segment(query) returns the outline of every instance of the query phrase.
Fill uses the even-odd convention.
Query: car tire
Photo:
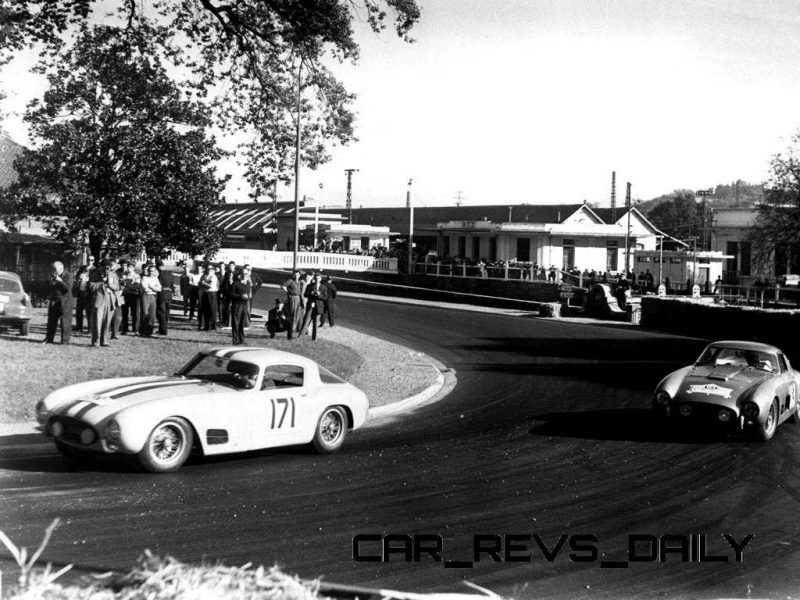
[[[55,441],[55,445],[60,454],[66,458],[76,462],[87,462],[93,460],[97,456],[95,452],[83,451],[66,444],[60,440],[56,439]]]
[[[171,417],[159,423],[151,432],[147,439],[143,448],[137,455],[139,462],[146,471],[154,473],[161,473],[174,471],[180,468],[186,461],[191,453],[194,435],[192,428],[185,419],[178,417]]]
[[[800,424],[800,398],[795,398],[795,408],[793,414],[789,417],[788,421],[794,424]]]
[[[777,428],[778,422],[778,405],[775,399],[771,404],[764,423],[758,425],[757,434],[758,439],[762,441],[767,441],[772,438]]]
[[[319,454],[327,454],[335,452],[343,443],[347,434],[348,422],[344,409],[338,406],[333,406],[325,409],[319,419],[317,424],[312,444]]]
[[[29,323],[30,322],[26,321],[22,323],[19,325],[20,336],[28,336],[29,330]]]

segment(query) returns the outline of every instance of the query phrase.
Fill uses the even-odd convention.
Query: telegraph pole
[[[456,200],[456,207],[460,207],[464,198],[463,192],[460,190],[457,192],[455,200]]]
[[[352,176],[354,172],[358,172],[360,169],[349,168],[351,169],[344,169],[347,176],[346,208],[348,213],[348,223],[352,223]]]
[[[626,280],[630,272],[630,223],[631,201],[631,182],[626,182],[626,199],[627,221],[627,225],[625,235],[625,255],[626,259],[625,270],[625,274]]]
[[[612,170],[611,191],[611,199],[610,206],[612,210],[612,222],[616,223],[617,214],[616,207],[616,172]]]
[[[413,275],[413,236],[414,214],[414,208],[412,200],[411,189],[413,179],[408,179],[407,198],[406,204],[409,209],[409,227],[408,250],[408,273]]]

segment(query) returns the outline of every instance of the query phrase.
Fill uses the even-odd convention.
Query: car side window
[[[788,371],[788,364],[786,359],[784,355],[782,354],[778,354],[778,360],[780,368],[780,372],[784,372]]]
[[[304,369],[296,365],[270,365],[265,368],[262,383],[262,390],[275,389],[293,387],[299,387],[304,385]]]

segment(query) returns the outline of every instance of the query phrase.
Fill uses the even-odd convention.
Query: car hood
[[[174,376],[146,377],[136,379],[116,380],[108,380],[103,386],[82,392],[78,390],[68,398],[63,399],[51,409],[51,414],[72,417],[91,423],[96,423],[108,416],[133,405],[159,400],[173,399],[200,393],[207,393],[210,389],[229,390],[223,386],[218,386],[197,380]]]
[[[726,400],[735,402],[744,392],[759,384],[772,375],[750,367],[744,367],[733,365],[700,365],[692,368],[685,376],[679,390],[679,394],[687,400],[702,401],[712,401],[716,403],[720,403]]]

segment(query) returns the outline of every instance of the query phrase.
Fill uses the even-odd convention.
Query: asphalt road
[[[628,327],[578,325],[556,321],[340,299],[341,323],[424,351],[456,370],[459,383],[449,397],[391,425],[356,432],[337,455],[324,457],[296,448],[216,459],[194,460],[177,473],[159,476],[140,473],[132,464],[105,459],[83,471],[59,456],[50,442],[33,434],[0,437],[0,528],[18,543],[34,547],[54,516],[64,521],[44,555],[46,560],[127,570],[145,548],[187,561],[224,559],[227,564],[279,564],[299,576],[356,585],[416,591],[466,591],[459,582],[466,579],[504,595],[519,598],[564,597],[797,597],[799,589],[800,429],[784,424],[768,444],[711,437],[688,437],[659,427],[649,419],[650,392],[661,376],[695,358],[704,341],[655,334]],[[417,563],[392,553],[389,562],[355,562],[351,554],[354,534],[441,534],[445,561],[471,561],[474,535],[520,535],[509,557],[528,562],[495,562],[487,553],[471,568],[446,566],[424,554]],[[706,535],[706,555],[728,557],[726,562],[698,562],[695,550],[686,557],[671,551],[655,562],[631,562],[626,569],[608,562],[626,560],[630,536]],[[738,541],[754,533],[738,563],[723,533]],[[636,544],[634,556],[650,557],[650,541]],[[377,554],[380,543],[361,546],[365,554]],[[554,555],[547,561],[536,540]]]

